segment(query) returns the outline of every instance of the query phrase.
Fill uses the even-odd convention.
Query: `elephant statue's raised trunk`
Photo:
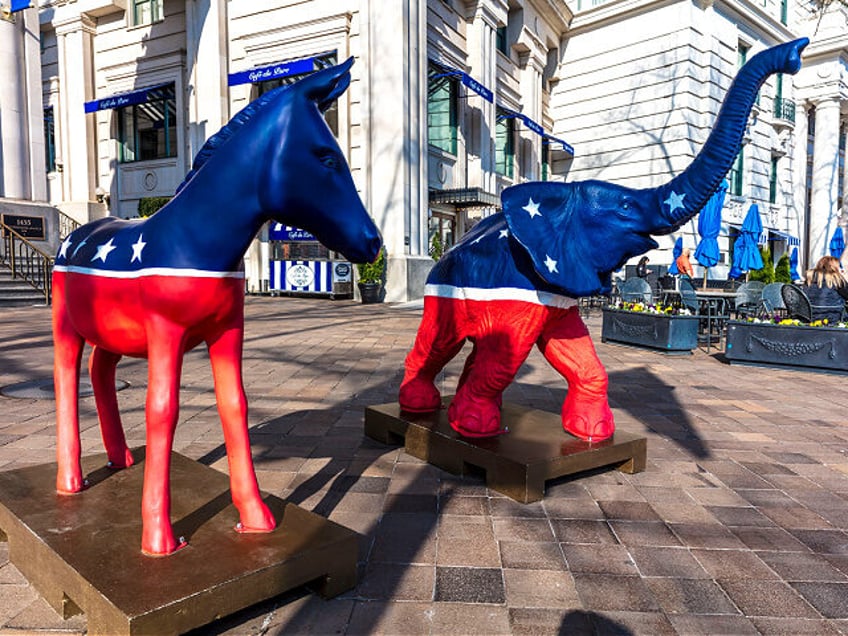
[[[703,147],[687,169],[667,184],[656,189],[657,205],[661,212],[656,224],[650,231],[654,234],[664,234],[674,231],[700,211],[730,169],[739,151],[751,109],[762,85],[772,73],[795,73],[801,68],[801,53],[810,41],[806,37],[797,40],[770,48],[755,55],[742,67],[727,93],[711,133]]]

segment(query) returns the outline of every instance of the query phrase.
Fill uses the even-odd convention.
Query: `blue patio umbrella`
[[[717,189],[710,198],[699,213],[698,226],[698,232],[701,237],[701,241],[696,248],[694,256],[705,269],[704,274],[704,287],[706,287],[708,269],[716,265],[721,257],[717,239],[721,226],[721,213],[726,193],[729,187],[727,181],[723,180]]]
[[[800,279],[798,272],[799,257],[798,256],[798,248],[794,247],[791,253],[789,262],[790,266],[790,277],[793,282]]]
[[[676,262],[677,259],[682,253],[683,248],[682,237],[678,237],[675,242],[673,249],[672,256],[672,262],[668,269],[668,274],[673,275],[679,274]]]
[[[763,268],[763,263],[758,244],[759,238],[762,233],[763,228],[757,204],[751,204],[741,227],[741,232],[734,244],[733,269],[742,273]]]
[[[830,241],[829,247],[830,255],[835,257],[840,258],[845,248],[845,244],[842,227],[838,225]]]

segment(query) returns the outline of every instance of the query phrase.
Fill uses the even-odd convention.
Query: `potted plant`
[[[358,278],[358,286],[360,293],[362,303],[366,304],[382,302],[385,296],[384,285],[385,281],[386,261],[385,248],[381,248],[376,259],[371,263],[367,263],[357,264]]]
[[[655,349],[668,353],[690,353],[697,346],[699,318],[684,307],[636,302],[621,302],[603,308],[602,342],[609,341]]]

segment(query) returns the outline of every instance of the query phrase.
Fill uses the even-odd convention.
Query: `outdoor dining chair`
[[[811,322],[812,318],[812,308],[809,299],[803,289],[799,286],[792,284],[784,284],[781,289],[782,298],[786,308],[787,317],[807,323]]]
[[[763,287],[760,306],[761,313],[783,315],[786,309],[781,292],[784,283],[769,283]]]
[[[682,305],[696,315],[700,313],[700,304],[693,286],[689,280],[681,278],[679,281],[679,291]]]
[[[741,318],[757,316],[760,309],[762,294],[765,284],[759,281],[748,281],[739,286],[736,291],[735,310],[736,318]]]
[[[653,302],[653,294],[650,286],[643,278],[630,278],[620,285],[619,289],[619,293],[622,301],[627,302],[641,302],[649,304]]]

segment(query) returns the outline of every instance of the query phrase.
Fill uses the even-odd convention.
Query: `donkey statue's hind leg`
[[[118,407],[116,388],[116,366],[122,356],[106,350],[99,346],[95,346],[89,359],[89,373],[93,387],[103,443],[106,450],[110,468],[118,469],[132,466],[134,462],[132,455],[127,445]]]
[[[59,494],[72,494],[80,492],[85,486],[80,463],[81,452],[78,401],[81,359],[85,342],[72,325],[65,308],[64,278],[56,276],[53,283],[54,294],[53,299],[52,314],[54,345],[54,387],[56,403],[57,430],[57,462],[58,466],[56,487]]]
[[[240,515],[240,522],[236,529],[240,532],[268,532],[277,527],[273,515],[261,498],[252,459],[247,421],[247,402],[243,386],[241,365],[243,342],[243,331],[240,325],[228,328],[208,345],[214,380],[217,404],[222,423],[230,474],[232,499]]]

